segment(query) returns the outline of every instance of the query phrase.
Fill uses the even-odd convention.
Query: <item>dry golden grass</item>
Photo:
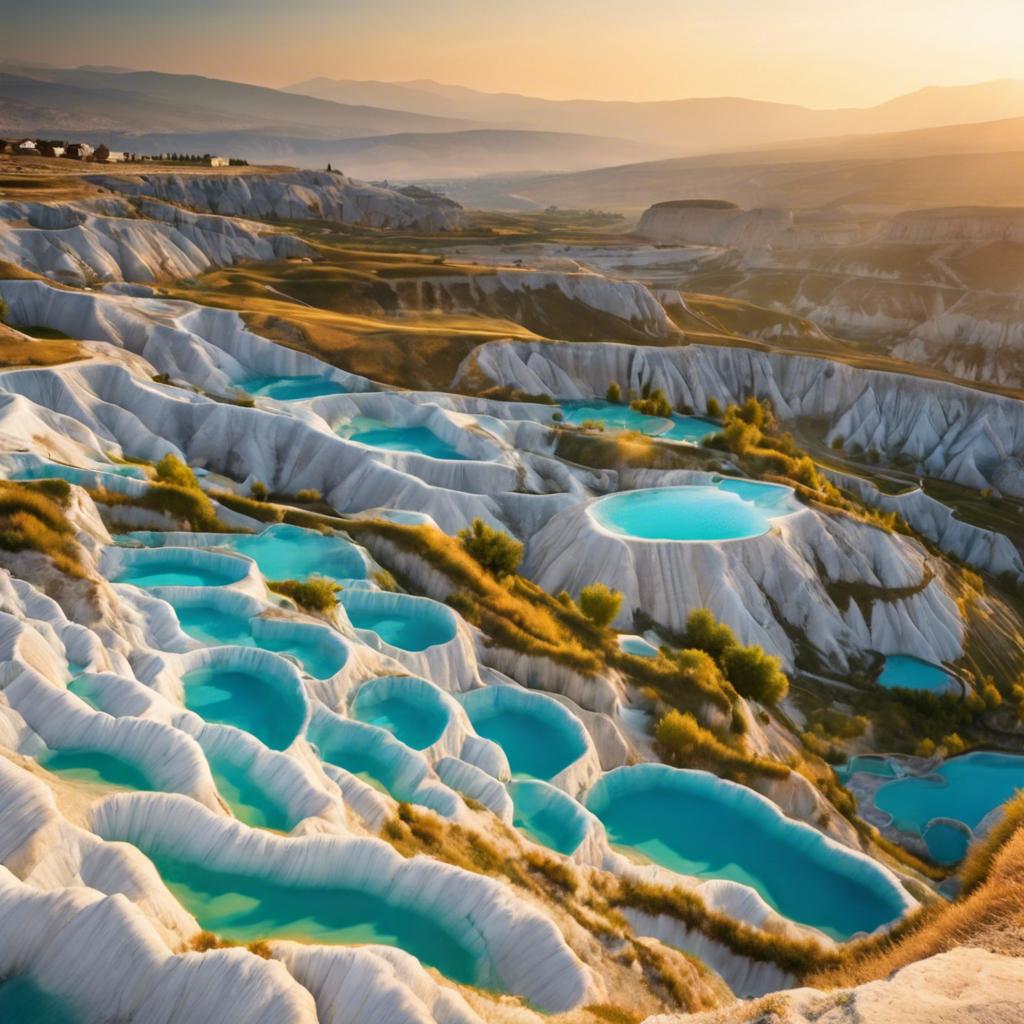
[[[74,531],[57,499],[48,493],[45,480],[38,485],[0,481],[0,549],[12,552],[32,551],[47,556],[59,570],[70,576],[84,578],[83,553],[74,536]]]
[[[28,367],[46,367],[87,358],[87,354],[77,342],[63,339],[28,339],[0,323],[0,367],[5,368]]]

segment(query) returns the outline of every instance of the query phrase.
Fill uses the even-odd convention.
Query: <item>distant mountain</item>
[[[189,130],[203,132],[229,127],[236,130],[268,131],[299,138],[344,138],[410,132],[448,131],[479,126],[452,118],[429,116],[365,106],[339,104],[332,101],[291,94],[272,89],[198,76],[120,70],[27,68],[7,63],[0,65],[0,99],[25,108],[37,108],[65,114],[61,127],[79,117],[96,127],[152,132]],[[0,127],[7,127],[4,105],[0,109]]]
[[[390,82],[335,80],[320,77],[288,87],[287,91],[340,102],[391,106],[425,115],[498,122],[507,127],[576,132],[644,141],[681,153],[705,153],[782,141],[854,133],[894,131],[1024,116],[1024,81],[1006,80],[956,87],[930,87],[869,108],[821,109],[730,97],[648,102],[577,100],[557,101],[506,93],[490,93],[428,81]]]

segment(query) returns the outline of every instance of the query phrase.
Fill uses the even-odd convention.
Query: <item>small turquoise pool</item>
[[[941,667],[912,656],[902,655],[891,655],[886,657],[882,671],[877,680],[880,685],[888,689],[896,688],[937,693],[947,692],[952,682],[952,677]]]
[[[666,434],[671,425],[670,419],[639,413],[627,404],[620,404],[597,399],[593,400],[562,402],[559,407],[566,423],[577,426],[588,421],[601,422],[608,431],[630,430],[652,435]]]
[[[352,710],[355,717],[362,722],[385,729],[406,745],[417,750],[425,750],[440,739],[449,723],[449,711],[436,687],[424,680],[412,677],[388,676],[366,682],[358,691]]]
[[[288,695],[271,679],[228,664],[214,664],[188,671],[183,677],[185,706],[209,723],[233,726],[251,734],[272,749],[283,750],[294,741],[303,723],[305,709],[297,697]]]
[[[254,560],[265,577],[272,580],[303,579],[315,574],[327,577],[338,582],[366,578],[366,566],[357,549],[350,543],[342,538],[287,524],[276,524],[255,535],[237,535],[228,542],[232,549]]]
[[[632,655],[636,657],[651,658],[656,658],[660,652],[656,647],[643,638],[638,636],[621,636],[619,639],[619,647],[624,653]]]
[[[132,584],[144,588],[171,586],[213,587],[230,585],[243,579],[248,571],[247,563],[240,559],[206,554],[205,558],[196,558],[196,549],[184,548],[160,548],[132,551],[130,559],[126,560],[112,582]]]
[[[316,375],[296,376],[276,376],[260,375],[234,382],[234,386],[255,397],[265,397],[282,401],[294,401],[347,393],[347,389],[339,383],[331,379]]]
[[[461,461],[468,460],[455,447],[440,438],[427,427],[392,425],[365,417],[356,417],[353,421],[342,426],[338,431],[341,436],[364,445],[391,451],[413,453],[444,461]]]
[[[590,507],[590,513],[599,524],[611,532],[624,536],[648,540],[685,541],[717,541],[750,538],[762,535],[770,529],[769,519],[754,503],[714,485],[686,485],[619,492],[600,499]]]
[[[146,480],[146,474],[140,467],[128,465],[107,464],[86,469],[57,463],[43,463],[24,468],[10,474],[10,480],[23,481],[46,479],[62,479],[73,484],[80,484],[97,474],[142,480]]]
[[[932,819],[943,818],[961,822],[973,831],[990,812],[1011,798],[1024,787],[1024,756],[984,752],[975,752],[942,763],[933,775],[897,779],[882,786],[875,795],[875,803],[878,808],[891,816],[897,828],[923,835]],[[941,847],[949,847],[952,838],[941,833],[933,839]]]
[[[586,742],[581,733],[582,728],[570,713],[552,698],[513,687],[489,687],[464,695],[462,702],[475,731],[480,735],[498,744],[505,753],[513,775],[550,780],[587,753]]]
[[[219,793],[231,809],[235,817],[249,826],[287,832],[295,825],[288,812],[269,796],[263,788],[254,780],[246,769],[227,758],[208,754],[207,758],[211,773]]]
[[[721,427],[712,421],[696,416],[679,416],[673,415],[671,429],[661,436],[666,440],[681,441],[698,444],[706,438],[720,431]]]
[[[16,975],[0,982],[0,1020],[6,1024],[80,1024],[83,1018],[76,1012],[70,1003],[47,992],[25,975]]]
[[[199,605],[178,607],[175,611],[182,631],[198,641],[209,646],[233,645],[257,648],[294,658],[308,674],[317,679],[327,679],[339,671],[347,661],[347,650],[341,641],[333,642],[333,637],[322,627],[301,623],[290,623],[285,627],[272,625],[259,629],[259,619],[251,619]]]
[[[892,763],[886,758],[863,755],[864,756],[856,756],[846,763],[835,767],[836,776],[845,784],[854,775],[859,773],[886,778],[897,778],[897,772]]]
[[[960,862],[966,855],[970,841],[970,835],[963,829],[945,822],[939,822],[929,826],[924,833],[923,838],[930,855],[937,863],[945,865],[952,865]]]
[[[706,773],[675,769],[658,764],[618,769],[602,778],[589,795],[586,805],[604,823],[610,842],[674,871],[701,878],[727,879],[753,887],[781,915],[819,929],[836,940],[845,940],[860,932],[869,932],[898,918],[905,908],[896,883],[874,866],[830,843],[809,827],[793,824],[764,799],[735,784],[725,782]]]
[[[386,643],[402,650],[418,652],[433,646],[451,641],[457,635],[454,615],[445,607],[427,599],[373,591],[360,591],[351,589],[342,592],[339,598],[354,628],[374,632]]]
[[[242,943],[260,939],[285,939],[324,944],[380,944],[401,948],[455,981],[472,985],[482,980],[482,965],[476,955],[430,916],[353,888],[300,887],[282,884],[270,876],[219,872],[146,849],[168,888],[203,928]]]
[[[86,783],[116,789],[150,791],[155,788],[144,773],[135,765],[119,757],[103,751],[88,749],[65,749],[50,751],[39,758],[40,764],[48,770],[70,781]]]
[[[510,783],[508,788],[513,801],[514,812],[513,825],[536,842],[569,857],[586,837],[587,821],[580,805],[563,792],[541,781],[518,780]]]

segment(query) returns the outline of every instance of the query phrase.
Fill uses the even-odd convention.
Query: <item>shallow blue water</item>
[[[604,497],[592,505],[590,510],[595,519],[608,530],[621,535],[652,540],[691,541],[715,541],[756,537],[766,533],[770,527],[769,519],[754,503],[713,485],[687,485],[620,492]]]
[[[557,723],[540,714],[532,714],[526,709],[504,707],[476,708],[472,702],[467,702],[466,709],[475,731],[480,735],[498,744],[504,750],[513,774],[547,780],[558,774],[585,753],[586,749],[576,736],[559,727]]]
[[[234,550],[254,560],[265,577],[272,580],[303,579],[315,574],[339,581],[366,578],[366,567],[356,548],[344,539],[288,524],[277,524],[255,535],[236,535],[225,542]]]
[[[308,674],[318,679],[330,678],[343,667],[347,660],[347,652],[343,647],[317,643],[311,636],[307,638],[296,631],[296,635],[288,636],[261,633],[258,637],[254,634],[252,620],[202,606],[188,606],[175,609],[182,631],[207,646],[233,645],[252,647],[294,657]]]
[[[369,446],[391,451],[415,453],[446,461],[465,461],[468,457],[463,455],[453,446],[440,438],[427,427],[391,425],[368,417],[357,417],[350,422],[343,424],[337,431],[341,437]]]
[[[395,681],[397,677],[383,677],[364,684],[360,689],[353,704],[353,715],[362,722],[385,729],[406,745],[417,750],[424,750],[439,740],[448,724],[449,716],[439,695],[431,693],[432,685],[414,677]],[[383,684],[387,684],[388,693],[383,696]]]
[[[896,770],[890,762],[881,758],[862,756],[856,756],[845,764],[836,767],[835,772],[838,778],[845,783],[855,774],[860,773],[882,777],[896,778]]]
[[[738,802],[714,788],[714,778],[687,772],[686,780],[653,779],[647,784],[603,796],[600,782],[588,799],[589,808],[603,821],[611,843],[637,852],[671,870],[702,878],[730,879],[753,887],[767,903],[788,918],[818,928],[835,939],[844,940],[861,931],[870,931],[897,918],[903,909],[895,894],[881,884],[877,888],[846,870],[843,861],[831,848],[808,842],[806,833],[759,805]]]
[[[326,944],[381,944],[402,948],[456,981],[472,984],[481,980],[481,966],[476,956],[432,917],[350,887],[306,887],[285,885],[266,874],[252,876],[211,870],[144,847],[173,895],[196,917],[203,928],[240,942],[269,938],[288,939]]]
[[[941,667],[908,655],[891,655],[886,657],[882,671],[877,680],[880,685],[886,688],[897,688],[938,693],[946,692],[951,681],[950,675]]]
[[[654,658],[658,656],[659,650],[642,637],[621,637],[619,643],[620,649],[626,653],[637,657]]]
[[[973,830],[989,812],[1005,802],[1024,786],[1024,756],[979,752],[955,758],[941,765],[933,776],[898,779],[884,785],[875,794],[875,805],[892,816],[897,827],[921,835],[931,818],[942,817],[960,821]]]
[[[535,841],[567,856],[572,854],[584,839],[586,832],[586,819],[577,803],[563,792],[541,782],[526,780],[517,780],[509,784],[509,792],[512,798],[514,811],[513,824]]]
[[[235,386],[256,397],[267,397],[282,401],[291,401],[308,399],[330,395],[347,393],[347,389],[339,383],[324,377],[315,375],[299,376],[271,376],[264,375],[251,377],[234,382]]]
[[[270,680],[228,665],[212,665],[192,670],[183,676],[185,706],[210,723],[230,725],[248,732],[272,749],[283,750],[292,743],[302,725],[304,709],[298,699],[281,692]]]
[[[697,416],[681,416],[673,415],[672,420],[673,426],[662,437],[667,440],[684,441],[696,444],[721,430],[721,426],[711,421]]]
[[[351,623],[355,628],[374,632],[386,643],[403,650],[417,652],[432,646],[450,641],[455,636],[455,628],[445,615],[443,609],[431,609],[429,604],[412,601],[397,603],[387,600],[349,600],[346,595],[352,592],[343,592],[341,599]]]
[[[25,975],[16,975],[0,982],[0,1021],[4,1024],[78,1024],[82,1019],[70,1003],[46,992]]]
[[[625,404],[619,404],[595,399],[595,400],[563,402],[559,406],[566,423],[578,425],[586,421],[601,421],[607,431],[629,430],[654,435],[665,434],[672,425],[669,419],[640,413]]]
[[[115,476],[142,480],[146,478],[145,472],[139,467],[128,465],[110,464],[87,469],[55,463],[46,463],[18,470],[9,475],[11,480],[63,479],[72,484],[79,484],[93,473],[107,474]]]
[[[208,754],[207,758],[213,779],[221,796],[227,803],[236,817],[252,827],[263,828],[287,832],[295,825],[286,809],[280,805],[252,778],[247,770],[226,758]]]
[[[236,582],[246,575],[246,563],[236,559],[237,565],[214,564],[190,564],[192,549],[154,549],[150,551],[141,551],[122,567],[121,571],[114,577],[113,582],[131,584],[145,588],[165,586],[223,586]]]
[[[969,841],[968,835],[962,830],[946,823],[940,822],[929,827],[923,837],[930,854],[937,863],[948,865],[957,863],[963,859],[967,852]]]
[[[716,481],[716,485],[720,491],[736,495],[745,501],[750,502],[763,512],[769,519],[792,512],[795,507],[791,489],[785,486],[760,481],[729,477],[724,477]]]
[[[72,781],[83,782],[119,789],[150,791],[154,788],[143,772],[136,766],[121,758],[103,751],[84,749],[52,750],[39,758],[40,763],[48,770]]]

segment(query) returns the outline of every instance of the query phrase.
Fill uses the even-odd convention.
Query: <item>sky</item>
[[[824,107],[869,105],[929,85],[954,85],[1024,75],[1024,0],[599,0],[108,0],[0,0],[0,56],[67,66],[99,64],[205,75],[279,87],[313,77],[397,80],[424,78],[491,91],[508,91],[548,97],[645,100],[731,95]]]

